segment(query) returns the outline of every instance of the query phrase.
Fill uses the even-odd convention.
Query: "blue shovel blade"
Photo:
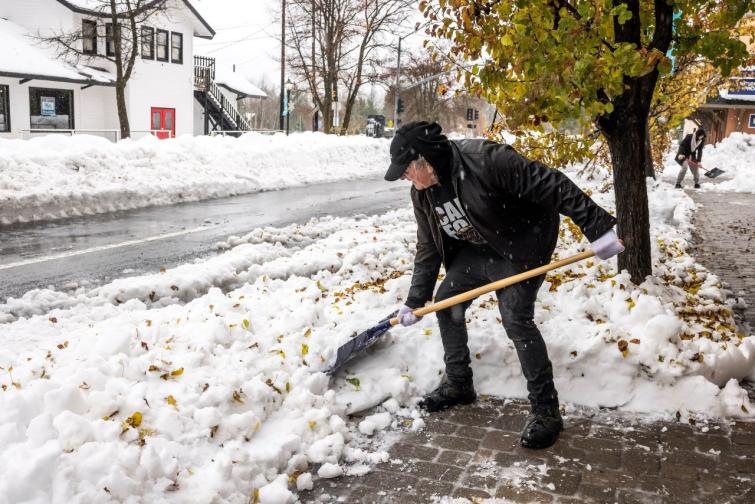
[[[359,334],[338,348],[335,361],[325,372],[331,377],[347,363],[362,353],[376,342],[391,328],[390,319],[394,317],[397,312],[395,312],[375,326]]]

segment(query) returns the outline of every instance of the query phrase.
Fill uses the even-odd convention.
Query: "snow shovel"
[[[547,272],[594,256],[593,250],[588,250],[562,260],[556,261],[540,267],[499,280],[457,295],[439,302],[413,310],[414,314],[419,317],[441,310],[517,283],[543,274]],[[399,323],[396,311],[371,328],[359,334],[343,345],[338,348],[334,363],[324,372],[331,377],[346,364],[373,344],[392,327]]]
[[[691,161],[689,161],[691,165],[692,164],[706,172],[704,173],[705,176],[712,179],[717,177],[726,172],[716,167],[712,168],[714,169],[708,170],[702,166],[702,164],[695,163]]]

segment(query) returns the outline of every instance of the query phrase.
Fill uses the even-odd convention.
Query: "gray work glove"
[[[596,256],[603,260],[608,259],[624,251],[625,247],[621,242],[613,229],[591,242],[591,246]]]
[[[402,305],[398,312],[397,317],[401,325],[405,326],[409,326],[419,321],[423,317],[418,317],[413,314],[413,309],[405,305]]]

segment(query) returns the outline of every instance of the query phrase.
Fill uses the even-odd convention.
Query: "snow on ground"
[[[746,133],[734,132],[727,138],[715,145],[709,144],[704,147],[702,162],[704,167],[709,170],[717,167],[725,172],[714,180],[720,183],[713,184],[708,182],[712,179],[703,176],[705,172],[701,171],[700,176],[702,189],[707,190],[727,192],[746,192],[755,194],[755,135]],[[669,179],[675,180],[679,172],[680,166],[673,160],[676,152],[676,146],[666,157],[663,175]],[[688,187],[692,185],[692,174],[688,171],[684,182]]]
[[[0,502],[96,501],[227,502],[290,502],[316,478],[366,473],[374,463],[386,460],[385,445],[367,443],[396,427],[420,429],[424,424],[414,405],[420,396],[438,385],[443,367],[441,344],[434,315],[409,328],[395,327],[364,356],[330,381],[322,372],[333,358],[336,348],[398,308],[408,291],[415,243],[415,226],[407,195],[407,208],[380,215],[315,219],[303,225],[259,229],[219,244],[220,255],[206,260],[71,293],[36,290],[0,306],[0,340]],[[583,261],[548,275],[538,298],[535,318],[547,342],[560,396],[568,405],[607,406],[646,417],[754,417],[753,406],[736,380],[755,377],[755,335],[737,334],[719,279],[696,263],[687,251],[694,203],[683,193],[662,182],[649,185],[655,277],[636,287],[614,262]],[[481,394],[525,398],[527,393],[514,348],[497,320],[499,314],[492,296],[486,294],[467,313],[476,386]],[[560,259],[583,250],[587,246],[577,227],[565,219],[557,252]],[[613,209],[612,194],[600,192],[607,180],[578,180],[602,206]],[[376,406],[368,417],[350,421],[348,415]]]
[[[167,140],[146,137],[137,141],[127,140],[114,144],[99,137],[80,135],[72,137],[51,135],[27,140],[0,139],[0,224],[50,219],[229,196],[337,180],[364,178],[383,174],[388,161],[388,140],[357,136],[340,137],[318,133],[301,133],[287,137],[282,134],[271,136],[249,133],[238,139],[230,137],[185,136]]]

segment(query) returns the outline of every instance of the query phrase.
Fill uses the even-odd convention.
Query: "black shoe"
[[[535,406],[532,412],[528,417],[523,431],[521,435],[520,443],[524,448],[539,449],[548,448],[554,444],[563,428],[563,422],[559,410],[558,405],[550,406]]]
[[[477,397],[472,383],[459,386],[446,381],[443,381],[440,386],[425,396],[423,398],[417,406],[429,412],[436,412],[448,409],[457,405],[464,405],[474,403]]]
[[[700,189],[700,184],[696,183],[694,185],[695,190],[696,189]]]
[[[680,184],[676,184],[675,187],[677,189],[682,189],[682,185]]]

